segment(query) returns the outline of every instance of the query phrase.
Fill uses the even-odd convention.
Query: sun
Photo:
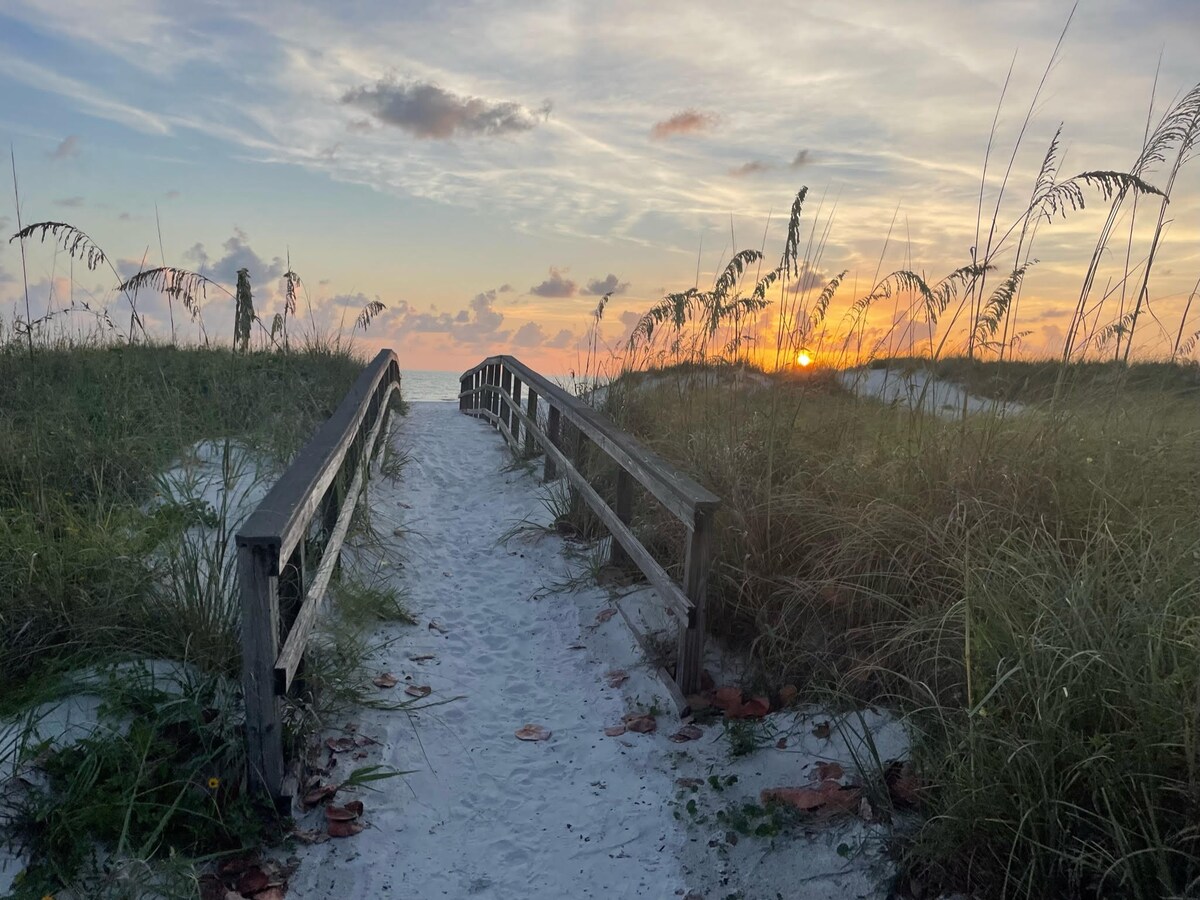
[[[806,351],[802,351],[797,355],[796,360],[797,364],[801,367],[807,367],[812,364],[813,360],[810,354]]]

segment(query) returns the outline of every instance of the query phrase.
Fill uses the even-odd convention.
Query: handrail
[[[633,562],[656,590],[667,608],[680,619],[675,681],[683,695],[700,689],[703,658],[706,586],[710,567],[712,519],[721,499],[652,451],[644,447],[607,417],[510,356],[502,355],[486,359],[460,376],[460,412],[488,420],[502,433],[510,447],[519,455],[532,456],[537,445],[545,452],[544,479],[550,481],[561,471],[572,485],[572,490],[589,505],[611,533],[613,562]],[[683,582],[678,585],[630,530],[635,480],[682,522],[688,531]],[[585,439],[589,439],[617,465],[615,509],[591,486],[581,469]],[[537,411],[539,398],[547,404],[546,427],[541,426]],[[564,442],[562,431],[563,417],[574,430],[573,439]],[[522,386],[528,390],[522,410]]]
[[[384,349],[366,366],[334,413],[321,425],[239,529],[236,536],[242,625],[242,670],[248,774],[251,789],[266,791],[279,803],[290,797],[283,747],[280,698],[288,692],[300,667],[307,641],[334,570],[381,432],[392,393],[399,390],[401,377],[396,353]],[[320,551],[316,559],[308,559],[310,551]]]

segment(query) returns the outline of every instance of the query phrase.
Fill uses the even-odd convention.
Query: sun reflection
[[[807,367],[812,364],[813,360],[810,354],[806,351],[802,351],[797,355],[796,362],[801,367]]]

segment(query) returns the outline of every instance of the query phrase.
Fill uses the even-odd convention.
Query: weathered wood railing
[[[383,431],[390,397],[401,386],[397,354],[385,349],[367,366],[331,417],[314,434],[236,534],[238,577],[241,598],[242,678],[245,702],[245,733],[250,787],[282,802],[288,795],[281,715],[281,701],[297,676],[310,632],[338,560],[351,518],[369,470],[378,435]]]
[[[631,562],[638,567],[680,623],[675,680],[684,695],[700,690],[705,630],[705,592],[711,561],[711,532],[713,515],[721,503],[718,497],[622,431],[607,417],[510,356],[494,356],[461,375],[460,412],[489,420],[503,435],[514,452],[532,457],[538,444],[545,453],[544,478],[549,482],[561,472],[609,530],[612,537],[612,556],[615,563]],[[631,531],[635,479],[688,529],[682,584],[676,583]],[[586,439],[591,441],[616,464],[615,508],[605,501],[581,471]],[[539,402],[547,406],[544,427],[539,412]]]

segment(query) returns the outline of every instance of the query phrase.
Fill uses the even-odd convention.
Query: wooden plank
[[[551,405],[548,410],[546,436],[554,446],[559,447],[561,443],[561,419],[560,412],[557,406]],[[556,464],[552,455],[547,452],[544,462],[543,482],[554,481],[558,477]]]
[[[514,439],[514,453],[519,457],[521,453],[520,447],[521,441],[521,425],[510,413],[508,423]],[[510,393],[515,403],[520,406],[522,399],[522,383],[519,377],[513,377]]]
[[[685,695],[698,692],[701,688],[706,620],[706,600],[707,582],[711,564],[712,517],[699,511],[689,535],[685,559],[684,590],[695,611],[695,615],[680,630],[677,657],[676,680]]]
[[[533,422],[537,423],[537,416],[538,396],[531,388],[528,392],[526,404],[526,415]],[[523,455],[526,459],[533,457],[537,453],[536,443],[529,429],[526,429],[525,444]]]
[[[376,442],[386,417],[386,403],[397,386],[392,384],[383,397],[382,410],[365,442],[361,462],[357,467],[340,508],[337,520],[306,595],[282,649],[273,663],[275,692],[281,695],[287,692],[302,660],[309,636],[335,568],[364,482],[364,474],[370,465]]]
[[[398,378],[398,359],[392,350],[382,350],[364,370],[332,416],[318,429],[240,528],[236,538],[239,546],[267,546],[273,548],[277,566],[287,560],[307,529],[313,514],[341,466],[348,448],[358,430],[381,380]]]
[[[631,524],[632,518],[633,490],[633,478],[627,471],[618,466],[617,479],[615,491],[615,506],[614,510],[618,518],[627,526]],[[615,566],[623,568],[631,562],[628,555],[620,544],[614,540],[611,545],[610,554],[610,563]]]
[[[693,610],[692,603],[668,574],[636,537],[560,450],[554,446],[534,423],[525,421],[548,456],[553,455],[564,474],[609,530],[614,540],[620,542],[630,557],[658,592],[665,605],[672,610],[686,622],[691,622]],[[506,401],[519,418],[526,414],[504,393],[500,397]]]
[[[282,792],[285,766],[284,762],[280,710],[274,688],[274,663],[278,649],[279,617],[277,590],[277,561],[270,546],[239,546],[237,557],[241,610],[242,675],[245,716],[245,735],[249,789],[278,797]]]

